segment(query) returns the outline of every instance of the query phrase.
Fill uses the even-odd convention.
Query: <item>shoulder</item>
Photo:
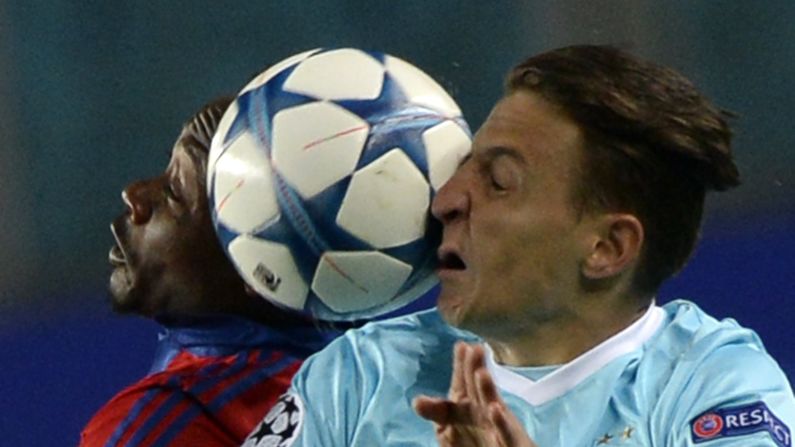
[[[657,365],[664,384],[656,410],[658,419],[663,427],[682,427],[682,436],[692,435],[692,425],[704,415],[741,413],[764,409],[773,417],[786,421],[790,426],[795,420],[795,401],[789,381],[775,360],[769,355],[755,332],[741,326],[731,319],[718,320],[705,313],[694,304],[686,301],[675,301],[664,306],[668,316],[668,321],[650,354],[657,357]]]
[[[265,419],[252,437],[263,439],[273,435],[276,420],[287,418],[301,421],[294,430],[290,427],[289,438],[296,437],[296,445],[357,445],[358,441],[367,440],[366,445],[377,444],[384,437],[382,421],[388,420],[397,425],[411,423],[418,419],[411,406],[411,399],[418,394],[443,395],[449,387],[452,361],[452,347],[457,340],[477,340],[473,336],[450,327],[441,318],[436,310],[432,309],[391,319],[369,323],[360,328],[348,331],[324,349],[309,358],[294,377],[290,391],[282,397],[277,411]]]
[[[294,378],[292,386],[299,394],[313,400],[313,406],[320,401],[329,401],[346,396],[356,402],[362,402],[381,394],[420,388],[433,388],[442,383],[449,384],[449,366],[452,362],[452,347],[457,340],[475,341],[475,337],[450,327],[441,318],[435,309],[425,311],[367,324],[360,328],[348,331],[324,349],[310,357],[302,366]],[[330,390],[340,395],[335,397],[330,395]]]
[[[717,320],[692,303],[681,299],[664,305],[667,317],[662,329],[647,349],[649,354],[657,359],[658,366],[667,362],[672,381],[669,385],[693,386],[694,384],[718,375],[722,378],[721,383],[726,383],[726,378],[731,377],[750,384],[761,380],[767,383],[772,381],[789,386],[786,377],[774,359],[767,353],[761,340],[753,330],[741,326],[732,319]],[[713,381],[713,385],[717,385],[718,381]]]
[[[381,346],[390,346],[396,344],[404,344],[403,336],[410,336],[425,340],[443,343],[461,339],[475,339],[474,335],[468,333],[449,326],[435,308],[418,312],[385,320],[369,323],[358,329],[349,331],[344,335],[352,340],[365,340],[369,343],[377,344]]]
[[[753,356],[757,353],[766,354],[762,341],[753,330],[740,326],[736,321],[730,318],[719,320],[709,315],[692,302],[681,300],[675,300],[662,307],[666,313],[666,319],[658,337],[653,342],[652,350],[666,355],[677,362],[677,366],[691,368],[702,366],[703,361],[714,356],[718,352],[722,352],[727,349],[738,349]]]
[[[227,356],[200,356],[184,351],[174,357],[164,370],[149,375],[121,391],[109,401],[94,415],[81,434],[81,446],[105,445],[109,440],[114,446],[117,441],[141,439],[146,436],[155,436],[166,446],[166,438],[178,443],[190,438],[208,436],[225,438],[232,434],[242,439],[289,385],[290,380],[301,363],[287,356],[252,349]]]
[[[94,414],[81,433],[81,446],[97,446],[116,443],[125,439],[129,440],[142,432],[140,427],[153,424],[146,421],[162,418],[165,408],[172,407],[169,403],[183,401],[183,392],[177,387],[169,386],[168,381],[163,379],[162,374],[156,374],[144,378],[119,392]]]
[[[303,372],[316,368],[320,365],[328,366],[333,364],[354,362],[360,364],[380,363],[385,358],[399,362],[403,359],[415,359],[429,352],[435,352],[449,348],[458,340],[476,341],[475,336],[453,328],[446,324],[435,309],[423,311],[390,319],[368,323],[360,328],[349,330],[331,343],[326,348],[310,357],[302,368]]]

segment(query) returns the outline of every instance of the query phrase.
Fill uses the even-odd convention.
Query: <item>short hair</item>
[[[184,124],[180,138],[184,140],[188,149],[199,155],[198,159],[203,163],[201,167],[206,171],[206,165],[211,146],[211,142],[223,115],[233,100],[233,97],[223,96],[215,99],[205,105]]]
[[[645,241],[633,287],[642,293],[654,293],[664,280],[672,276],[685,265],[697,241],[702,218],[705,194],[708,189],[724,190],[739,184],[739,174],[731,153],[732,133],[727,123],[730,113],[716,107],[696,89],[692,83],[674,70],[641,60],[620,50],[607,46],[581,45],[558,49],[529,58],[512,69],[506,80],[506,96],[520,89],[534,92],[557,106],[580,127],[584,134],[579,180],[574,192],[573,203],[580,214],[601,211],[630,212],[637,216],[644,227]]]

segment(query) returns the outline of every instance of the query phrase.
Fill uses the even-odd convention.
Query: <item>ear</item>
[[[630,214],[613,213],[602,215],[596,218],[595,227],[596,231],[590,247],[590,251],[583,264],[583,273],[587,279],[597,280],[614,277],[634,265],[640,256],[644,240],[644,231],[643,226],[636,216]]]

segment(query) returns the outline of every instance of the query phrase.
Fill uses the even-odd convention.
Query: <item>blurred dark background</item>
[[[611,43],[682,71],[721,106],[737,113],[735,151],[745,182],[737,191],[710,199],[702,243],[688,269],[666,286],[658,301],[681,297],[693,299],[717,317],[732,317],[757,331],[792,379],[795,369],[791,315],[795,305],[795,152],[792,122],[795,103],[795,4],[792,0],[744,1],[499,1],[481,2],[408,0],[399,2],[339,0],[275,2],[164,1],[160,2],[10,0],[0,2],[0,349],[0,430],[3,445],[30,446],[75,445],[83,425],[102,403],[148,369],[157,327],[144,319],[114,316],[108,309],[105,293],[108,272],[107,252],[113,242],[107,225],[122,209],[120,191],[129,181],[161,172],[182,122],[213,96],[234,93],[262,68],[294,53],[319,46],[353,46],[384,51],[413,62],[441,81],[457,100],[475,129],[499,96],[503,74],[511,65],[534,53],[573,43]]]

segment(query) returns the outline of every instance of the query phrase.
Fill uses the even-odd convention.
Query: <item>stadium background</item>
[[[117,390],[143,374],[148,368],[157,326],[139,318],[112,316],[106,303],[107,253],[112,241],[107,225],[122,209],[119,190],[131,180],[160,173],[182,122],[212,96],[235,92],[265,66],[291,54],[319,46],[354,46],[382,50],[414,62],[440,80],[456,97],[473,127],[479,126],[499,93],[503,72],[526,55],[574,43],[612,43],[681,70],[722,106],[738,113],[736,153],[745,184],[733,193],[709,201],[704,239],[687,271],[665,287],[661,302],[677,296],[694,298],[715,316],[731,316],[760,333],[791,378],[795,377],[792,312],[795,307],[795,154],[792,119],[795,102],[795,2],[788,0],[757,2],[729,1],[503,1],[483,2],[409,0],[398,2],[347,0],[229,3],[204,0],[156,2],[11,0],[0,2],[0,360],[0,445],[37,446],[73,445],[89,416]]]

